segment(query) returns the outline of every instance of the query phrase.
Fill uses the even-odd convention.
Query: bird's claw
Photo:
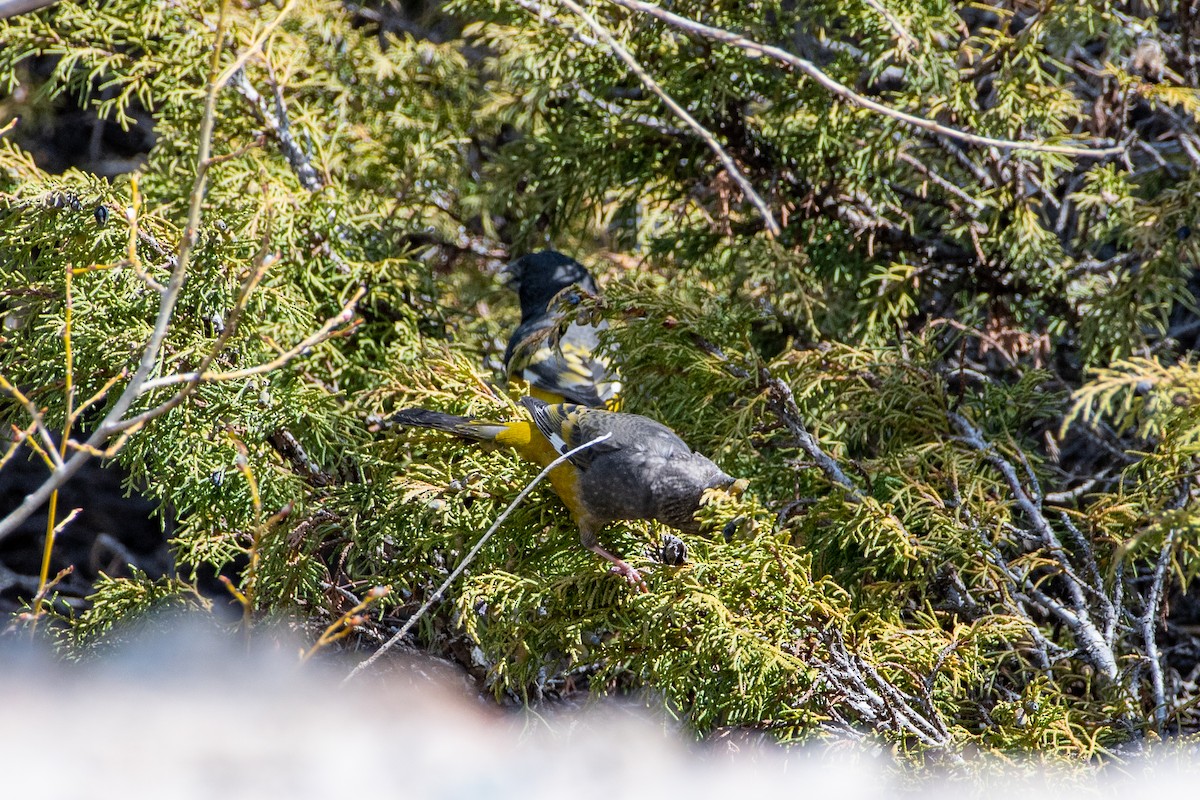
[[[625,562],[622,562],[611,565],[610,572],[624,577],[626,581],[644,593],[648,593],[648,587],[645,581],[637,570]]]

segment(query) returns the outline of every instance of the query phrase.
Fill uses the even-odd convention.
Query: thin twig
[[[553,15],[550,8],[535,0],[509,0],[533,14],[541,21],[547,24],[567,30],[570,36],[577,41],[590,47],[597,47],[601,45],[600,41],[578,30],[572,30],[570,26]]]
[[[840,630],[830,627],[821,633],[828,657],[811,659],[823,678],[862,719],[876,729],[900,734],[909,733],[928,747],[945,748],[950,744],[951,738],[935,709],[929,708],[928,715],[914,708],[910,698],[863,658],[848,648]]]
[[[986,204],[978,199],[968,194],[945,178],[938,174],[908,153],[902,151],[897,155],[898,159],[910,165],[931,182],[948,193],[962,200],[976,210],[982,210]]]
[[[893,14],[878,0],[863,0],[866,4],[882,16],[889,26],[901,41],[901,51],[920,50],[920,43],[903,25],[897,17]]]
[[[948,412],[948,418],[961,434],[959,439],[981,455],[987,463],[1001,473],[1013,499],[1032,525],[1039,541],[1061,571],[1070,601],[1070,608],[1042,592],[1026,575],[1022,582],[1029,596],[1061,620],[1071,631],[1077,644],[1090,662],[1109,679],[1117,677],[1117,667],[1113,649],[1094,621],[1087,600],[1088,594],[1098,600],[1105,618],[1116,614],[1109,599],[1103,593],[1103,586],[1092,586],[1081,579],[1075,570],[1068,554],[1041,508],[1040,489],[1034,482],[1032,494],[1024,488],[1013,464],[1001,457],[994,446],[983,439],[982,434],[964,417],[954,412]]]
[[[45,426],[41,412],[34,402],[0,374],[0,389],[8,392],[20,403],[25,407],[27,413],[30,417],[32,426],[41,438],[45,446],[45,453],[49,461],[48,466],[52,469],[61,468],[63,463],[52,435]]]
[[[614,4],[650,15],[677,28],[702,37],[716,40],[755,54],[772,58],[799,70],[836,95],[858,106],[937,134],[981,146],[1069,155],[1090,158],[1102,158],[1123,153],[1127,149],[1123,145],[1095,148],[1054,145],[1037,142],[1000,139],[970,133],[889,107],[860,94],[829,76],[811,62],[775,46],[762,44],[732,32],[710,26],[672,13],[656,5],[638,0],[609,0]]]
[[[319,650],[347,637],[367,621],[367,617],[363,614],[370,606],[390,593],[390,587],[375,586],[364,599],[356,601],[354,606],[327,627],[309,649],[301,654],[301,661],[307,661]]]
[[[662,119],[651,115],[638,113],[630,113],[628,109],[618,104],[600,98],[583,88],[575,87],[577,97],[586,103],[594,105],[611,116],[628,121],[666,136],[676,137],[685,136],[687,132],[680,128],[670,125]]]
[[[484,545],[511,513],[552,470],[576,454],[611,437],[611,432],[588,441],[560,456],[545,467],[517,496],[502,513],[440,586],[394,635],[369,657],[359,663],[342,681],[342,686],[375,662],[388,650],[403,638],[431,607],[439,601],[449,587],[472,561]]]
[[[617,39],[590,14],[573,0],[557,0],[585,22],[634,73],[649,90],[659,97],[668,108],[707,144],[723,165],[726,172],[741,190],[743,194],[757,209],[772,236],[780,236],[782,230],[766,203],[754,188],[725,149],[708,130],[703,127],[694,117],[668,94]]]
[[[1157,560],[1149,592],[1146,598],[1143,613],[1138,620],[1145,648],[1145,657],[1149,666],[1154,702],[1153,714],[1156,731],[1161,734],[1167,718],[1167,707],[1162,666],[1156,639],[1157,620],[1162,603],[1167,575],[1175,542],[1180,530],[1172,527],[1165,538]]]
[[[339,313],[329,318],[320,328],[300,342],[269,361],[250,367],[224,372],[210,372],[205,369],[159,377],[145,382],[142,389],[143,394],[163,387],[182,383],[187,384],[212,383],[233,380],[239,380],[279,369],[304,354],[316,345],[345,332],[336,330],[351,320],[354,315],[356,305],[367,290],[360,287]],[[136,417],[128,420],[128,424],[138,424]]]
[[[786,383],[770,374],[766,367],[761,367],[760,372],[760,381],[766,384],[769,404],[776,416],[792,434],[794,441],[816,464],[830,481],[843,488],[854,502],[863,502],[865,497],[855,484],[848,477],[835,460],[822,449],[814,436],[806,429],[792,391]]]
[[[269,38],[288,16],[297,0],[286,0],[272,19],[265,25],[251,45],[243,50],[219,75],[216,80],[216,84],[220,87],[227,85],[234,75],[242,70],[251,57],[258,53]]]
[[[14,456],[26,439],[34,433],[36,425],[31,423],[27,428],[21,429],[14,425],[11,426],[11,432],[13,438],[6,448],[4,453],[0,458],[0,470]]]
[[[125,414],[140,395],[143,383],[157,364],[186,275],[196,240],[203,206],[211,149],[217,98],[224,85],[220,66],[227,26],[229,0],[221,3],[214,38],[214,43],[198,137],[196,172],[190,193],[187,218],[170,279],[162,293],[154,326],[130,381],[91,435],[62,467],[56,470],[36,489],[25,497],[21,504],[0,521],[0,540],[10,534],[81,468],[106,441],[122,430]]]
[[[306,153],[296,142],[292,134],[281,92],[275,85],[275,110],[273,111],[269,102],[253,87],[244,71],[240,69],[233,77],[233,87],[250,103],[259,119],[277,140],[283,153],[303,187],[311,193],[320,190],[325,184]]]

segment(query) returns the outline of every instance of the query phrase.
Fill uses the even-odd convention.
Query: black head
[[[564,289],[572,285],[577,285],[588,293],[599,295],[598,286],[586,268],[574,259],[552,250],[544,250],[524,256],[510,263],[505,270],[509,279],[509,286],[518,292],[523,319],[544,313],[555,296]]]

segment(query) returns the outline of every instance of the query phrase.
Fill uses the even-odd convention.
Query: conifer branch
[[[755,206],[772,236],[779,236],[782,231],[771,210],[725,149],[709,131],[705,128],[685,109],[667,93],[626,48],[603,26],[590,14],[573,0],[557,0],[585,22],[605,43],[614,54],[628,66],[645,86],[652,92],[712,150],[730,177],[738,186],[746,198]]]
[[[1159,553],[1143,611],[1138,620],[1145,650],[1144,656],[1150,672],[1154,704],[1153,713],[1155,728],[1161,734],[1166,723],[1167,709],[1162,665],[1156,639],[1157,623],[1164,595],[1164,589],[1173,551],[1180,529],[1172,528],[1167,534]]]
[[[1062,574],[1069,599],[1069,604],[1060,603],[1038,588],[1027,574],[1022,581],[1024,590],[1037,602],[1061,620],[1071,631],[1077,644],[1089,662],[1109,679],[1116,679],[1117,667],[1113,649],[1093,620],[1087,596],[1097,598],[1103,617],[1116,616],[1111,601],[1103,592],[1103,586],[1089,586],[1076,573],[1069,556],[1041,508],[1040,490],[1034,483],[1032,492],[1023,487],[1014,465],[999,455],[994,446],[984,440],[980,431],[962,416],[954,412],[948,412],[948,418],[961,435],[958,439],[983,456],[984,460],[1002,474],[1012,497],[1033,527],[1037,538]]]
[[[221,3],[215,31],[203,109],[200,121],[195,175],[189,197],[188,214],[169,280],[161,294],[158,311],[151,335],[143,348],[137,367],[123,391],[86,441],[74,447],[75,452],[60,468],[56,468],[39,487],[25,497],[21,504],[0,521],[0,541],[9,535],[82,467],[110,438],[145,422],[145,413],[129,421],[125,415],[142,392],[143,385],[158,362],[160,352],[171,325],[176,304],[183,286],[197,237],[203,206],[208,171],[212,163],[210,158],[217,97],[236,70],[228,67],[222,72],[221,63],[228,23],[229,0]],[[259,35],[253,47],[233,63],[239,66],[255,50],[260,47],[286,14],[293,3],[289,2]]]
[[[885,105],[862,95],[831,77],[810,61],[775,46],[762,44],[735,33],[710,26],[668,11],[656,5],[638,0],[608,0],[631,11],[642,12],[688,33],[722,42],[758,56],[766,56],[797,69],[837,96],[855,105],[930,132],[979,146],[1067,155],[1085,158],[1106,158],[1124,153],[1127,148],[1123,145],[1092,148],[993,138],[963,131]]]
[[[474,559],[483,546],[499,528],[511,513],[554,468],[565,462],[578,453],[611,438],[611,431],[588,441],[560,456],[550,463],[525,487],[501,514],[451,573],[438,588],[398,631],[370,656],[362,661],[351,670],[342,681],[343,686],[361,672],[369,667],[405,636],[433,605],[439,602],[448,588]]]

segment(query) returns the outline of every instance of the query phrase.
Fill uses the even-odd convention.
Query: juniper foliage
[[[313,637],[375,585],[391,585],[373,632],[413,613],[535,472],[514,456],[441,437],[369,432],[368,418],[410,405],[501,419],[519,414],[496,364],[518,312],[494,274],[505,258],[549,245],[577,254],[597,272],[606,294],[577,311],[609,320],[608,346],[626,378],[625,408],[660,419],[751,487],[746,499],[703,508],[709,538],[688,537],[689,563],[667,568],[652,556],[661,530],[650,524],[612,525],[605,541],[650,577],[646,596],[603,571],[548,488],[518,508],[416,635],[421,646],[458,657],[500,697],[527,702],[586,686],[598,692],[647,689],[702,734],[745,726],[790,742],[833,731],[871,730],[917,759],[973,747],[1087,758],[1147,732],[1195,731],[1194,678],[1200,647],[1186,623],[1198,561],[1195,503],[1196,312],[1190,279],[1197,259],[1197,14],[1105,3],[738,3],[686,0],[657,15],[631,0],[600,4],[456,1],[431,29],[387,6],[355,10],[322,0],[216,6],[119,1],[62,4],[0,24],[4,113],[37,117],[64,94],[119,126],[152,114],[156,143],[134,176],[42,171],[10,130],[0,144],[1,373],[15,390],[0,396],[15,459],[40,447],[32,409],[50,430],[94,425],[115,405],[152,333],[161,298],[186,243],[209,84],[220,73],[203,205],[178,304],[136,414],[170,404],[187,372],[208,371],[178,403],[105,443],[142,490],[179,521],[171,540],[179,574],[156,582],[138,573],[102,580],[82,614],[55,605],[64,649],[81,656],[137,614],[164,603],[197,603],[200,574],[216,569],[231,579],[247,619],[286,618]],[[809,69],[721,38],[720,30],[799,56]],[[287,355],[346,308],[359,317]],[[655,82],[640,80],[599,33],[617,40]],[[668,110],[663,94],[688,111],[711,142]],[[735,170],[761,195],[768,215],[739,187]],[[861,101],[939,125],[931,131]]]

